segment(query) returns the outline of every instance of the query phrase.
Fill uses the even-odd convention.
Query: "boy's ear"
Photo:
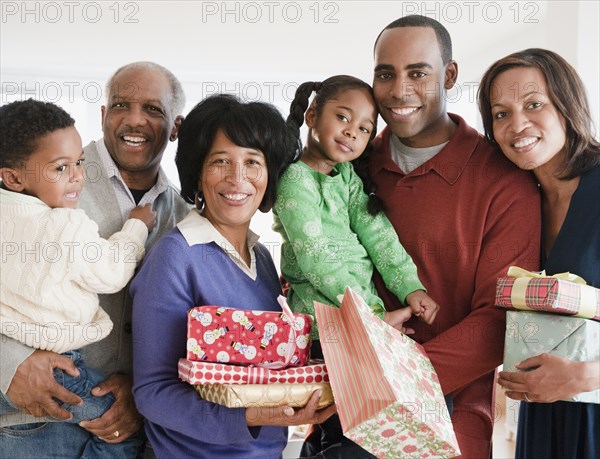
[[[0,168],[0,178],[8,190],[19,192],[23,192],[25,185],[22,179],[20,171],[16,169],[6,167]]]

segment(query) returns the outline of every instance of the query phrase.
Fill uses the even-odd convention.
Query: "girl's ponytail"
[[[304,82],[297,89],[293,100],[290,106],[290,112],[287,118],[286,122],[291,131],[292,135],[295,137],[297,148],[295,156],[295,160],[299,160],[302,150],[302,142],[300,136],[300,129],[304,122],[304,116],[309,104],[310,97],[313,91],[317,91],[321,84],[317,82]]]
[[[383,200],[375,194],[376,190],[376,186],[369,173],[369,159],[372,148],[371,142],[369,143],[363,154],[353,161],[351,161],[357,174],[361,179],[363,183],[363,190],[369,196],[367,207],[369,214],[374,215],[386,210],[386,206]]]
[[[310,97],[313,91],[317,92],[321,82],[304,82],[297,89],[293,100],[290,106],[290,112],[287,121],[288,126],[299,130],[303,124],[306,110],[308,109]]]

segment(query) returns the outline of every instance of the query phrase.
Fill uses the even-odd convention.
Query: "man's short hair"
[[[452,45],[451,38],[448,31],[442,24],[435,20],[426,16],[416,15],[409,15],[395,20],[386,26],[379,34],[375,42],[375,47],[382,33],[386,30],[403,27],[425,27],[432,28],[436,35],[443,63],[446,64],[452,59]]]
[[[106,98],[109,99],[114,80],[121,72],[131,69],[141,69],[155,72],[159,72],[165,76],[169,82],[171,87],[172,103],[172,116],[181,115],[185,106],[185,96],[182,85],[175,75],[165,67],[150,61],[138,61],[123,66],[116,70],[109,79],[106,85]]]

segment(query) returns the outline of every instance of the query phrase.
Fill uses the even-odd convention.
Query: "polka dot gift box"
[[[306,366],[298,367],[292,367],[281,370],[272,370],[265,368],[192,361],[185,359],[179,359],[178,370],[180,379],[191,384],[271,384],[275,383],[306,384],[329,382],[326,366],[322,360],[310,360]]]
[[[186,359],[193,361],[259,366],[271,369],[280,369],[288,367],[307,365],[311,344],[310,334],[313,322],[312,317],[305,314],[293,314],[287,305],[283,296],[279,299],[283,312],[241,310],[213,305],[193,307],[188,314],[187,352]]]

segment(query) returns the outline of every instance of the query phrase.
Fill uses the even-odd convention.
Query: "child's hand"
[[[423,321],[428,324],[433,323],[440,307],[437,303],[422,290],[417,290],[407,295],[406,300],[408,307],[414,315],[419,317]]]
[[[156,224],[156,212],[152,209],[152,204],[149,203],[143,206],[138,206],[131,210],[128,218],[135,218],[143,221],[146,225],[148,229],[148,233],[152,231]]]
[[[412,311],[409,307],[405,307],[392,311],[386,311],[384,316],[384,320],[387,324],[408,335],[415,333],[414,329],[408,328],[403,327],[404,322],[410,319],[412,315]]]

